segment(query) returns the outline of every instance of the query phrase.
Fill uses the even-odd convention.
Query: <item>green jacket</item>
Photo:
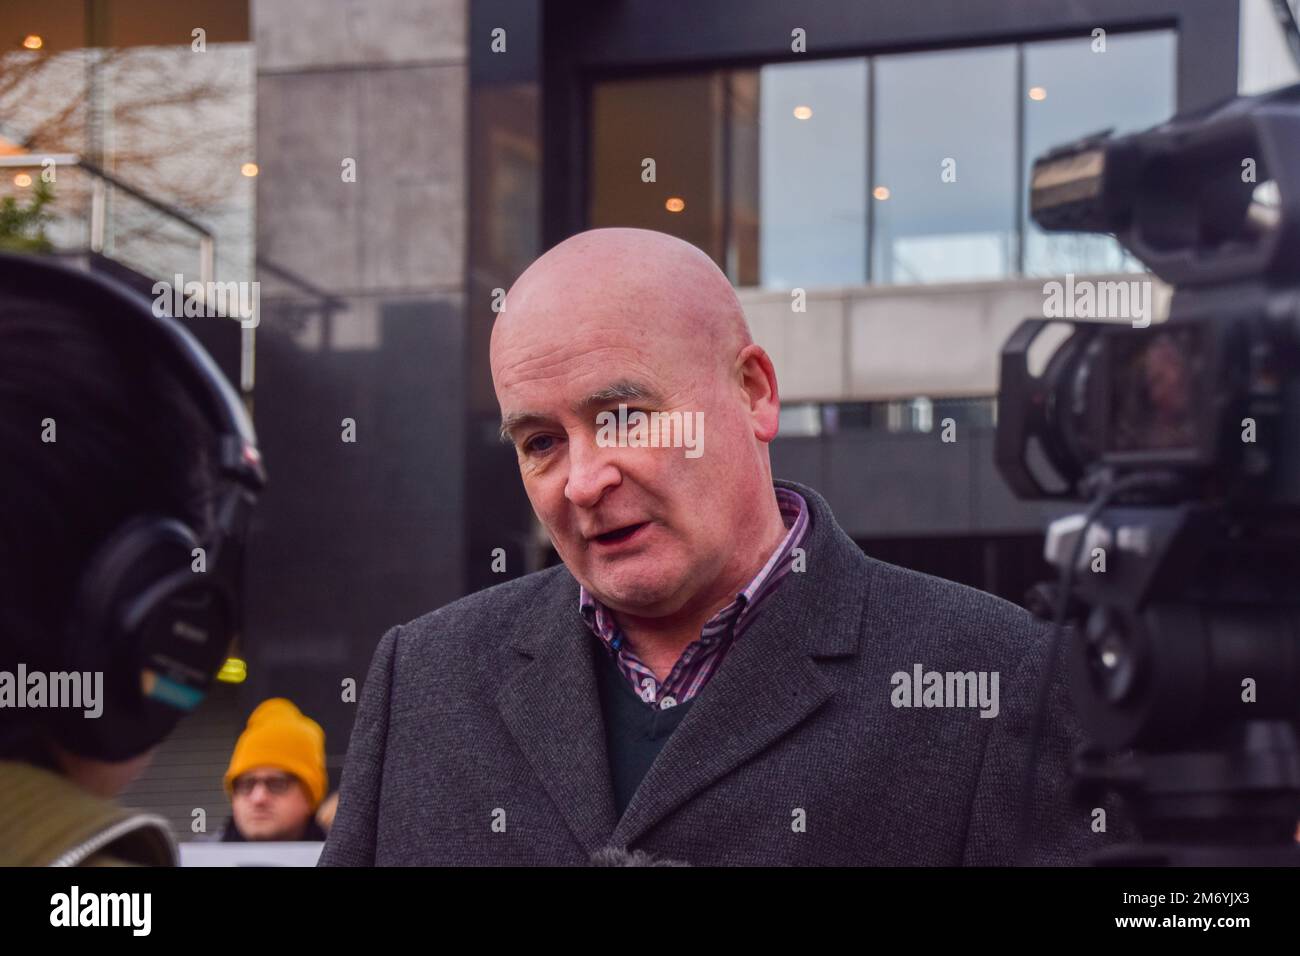
[[[174,866],[177,862],[177,847],[165,820],[159,816],[131,811],[89,793],[71,781],[50,771],[21,762],[0,761],[0,866],[118,866],[127,865]]]

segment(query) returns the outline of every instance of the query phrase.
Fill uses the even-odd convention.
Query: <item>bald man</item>
[[[689,864],[936,865],[1077,862],[1110,842],[1118,823],[1070,800],[1065,764],[1080,735],[1059,673],[1054,679],[1035,779],[1032,838],[1019,856],[1017,810],[1031,716],[1046,657],[1046,629],[1020,608],[978,591],[875,561],[860,552],[814,489],[772,477],[768,446],[778,431],[779,391],[772,360],[752,339],[730,283],[705,254],[677,238],[640,229],[600,229],[576,235],[544,254],[513,284],[493,330],[490,361],[505,439],[516,451],[523,487],[563,564],[484,590],[388,632],[380,641],[361,699],[323,865],[583,864],[610,846]]]

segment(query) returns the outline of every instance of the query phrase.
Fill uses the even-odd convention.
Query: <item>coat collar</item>
[[[576,609],[577,582],[565,568],[554,569],[526,618],[520,620],[509,644],[530,661],[508,677],[497,699],[502,716],[578,840],[590,854],[608,844],[627,846],[696,794],[784,736],[823,705],[834,693],[815,659],[857,654],[867,596],[869,562],[855,543],[838,527],[826,501],[809,487],[779,479],[774,484],[797,491],[808,502],[810,525],[802,546],[806,554],[806,570],[791,573],[770,596],[661,751],[620,820],[616,819],[592,652],[595,640]]]

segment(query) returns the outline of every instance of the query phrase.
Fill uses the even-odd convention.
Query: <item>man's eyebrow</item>
[[[499,433],[500,441],[505,444],[513,444],[511,433],[515,430],[527,424],[547,422],[547,417],[539,413],[533,412],[513,412],[503,417]]]
[[[579,415],[590,409],[619,402],[640,401],[655,404],[663,403],[659,390],[645,383],[629,379],[621,379],[592,393],[577,402],[571,407],[574,414]],[[523,425],[551,421],[550,416],[537,412],[522,411],[510,413],[503,417],[499,435],[503,443],[512,444],[511,433]]]
[[[651,386],[634,380],[623,379],[616,382],[589,395],[575,404],[572,409],[575,414],[579,414],[588,409],[617,402],[634,400],[652,403],[662,402],[659,392]]]

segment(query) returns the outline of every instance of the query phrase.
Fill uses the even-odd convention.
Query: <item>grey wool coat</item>
[[[840,529],[824,499],[805,485],[776,481],[803,494],[811,510],[804,570],[790,573],[769,597],[660,752],[620,820],[615,814],[593,655],[600,648],[578,611],[578,583],[559,565],[474,593],[382,636],[362,692],[342,779],[340,802],[320,865],[584,865],[603,848],[620,847],[695,865],[995,865],[1015,863],[1016,810],[1038,684],[1046,659],[1048,627],[1017,606],[976,590],[871,559]],[[1071,800],[1066,768],[1080,735],[1058,664],[1036,774],[1032,863],[1071,864],[1115,841],[1115,808],[1107,805],[1110,835],[1094,831],[1092,808]],[[998,672],[997,716],[981,717],[980,706],[906,707],[897,673],[911,676],[916,666],[941,672]]]

